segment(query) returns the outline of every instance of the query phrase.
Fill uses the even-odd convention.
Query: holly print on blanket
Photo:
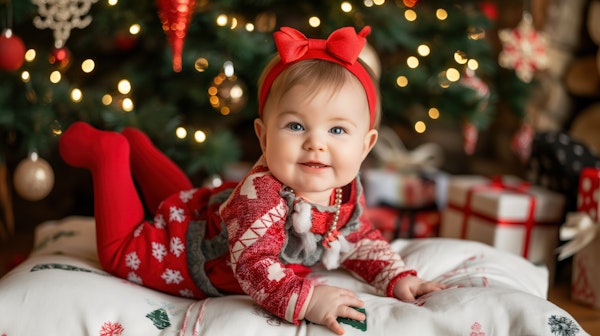
[[[157,329],[162,330],[170,326],[172,326],[171,325],[168,314],[166,310],[162,308],[161,308],[154,310],[147,314],[145,316],[152,321],[153,324]]]

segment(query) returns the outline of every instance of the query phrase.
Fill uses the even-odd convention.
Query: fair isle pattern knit
[[[314,256],[298,254],[290,240],[294,235],[294,223],[289,222],[295,217],[306,217],[292,215],[297,202],[306,202],[299,197],[290,197],[289,190],[271,175],[265,166],[257,165],[237,187],[228,200],[221,207],[220,214],[227,226],[231,256],[231,261],[235,276],[243,290],[259,304],[275,315],[294,323],[299,323],[299,314],[312,290],[312,282],[295,274],[291,267],[285,267],[293,261],[308,267],[315,265]],[[372,284],[382,293],[389,293],[389,286],[406,273],[414,274],[414,271],[408,270],[399,256],[390,249],[389,245],[378,231],[374,229],[363,214],[364,199],[358,178],[345,188],[345,193],[351,193],[342,204],[338,229],[353,248],[347,253],[342,252],[339,257],[342,265],[358,277]],[[325,251],[321,243],[331,223],[335,207],[327,207],[311,204],[313,241],[321,258]]]

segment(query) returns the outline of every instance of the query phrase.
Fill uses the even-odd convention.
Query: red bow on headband
[[[331,33],[327,40],[315,39],[310,39],[297,30],[289,27],[281,27],[280,31],[274,32],[274,38],[280,57],[284,63],[288,63],[293,62],[302,58],[312,50],[324,50],[330,55],[342,62],[349,64],[354,64],[363,48],[366,43],[366,37],[371,31],[370,27],[366,25],[357,35],[353,27],[343,27]]]

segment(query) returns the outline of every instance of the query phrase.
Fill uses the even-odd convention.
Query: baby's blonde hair
[[[309,88],[308,95],[312,95],[324,89],[330,89],[333,94],[349,80],[355,80],[359,83],[361,82],[348,70],[339,64],[324,60],[316,59],[308,59],[299,61],[291,65],[286,69],[276,78],[271,87],[264,104],[266,105],[270,101],[279,101],[284,94],[297,85],[304,84]],[[370,67],[359,59],[358,61],[367,71],[374,85],[377,95],[377,100],[374,117],[373,128],[378,130],[381,119],[381,114],[380,93],[378,84],[378,80]],[[260,76],[258,86],[258,92],[261,92],[264,80],[271,67],[281,59],[276,54],[267,65]],[[366,113],[370,113],[367,109]]]

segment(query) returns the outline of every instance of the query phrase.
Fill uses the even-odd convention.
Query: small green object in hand
[[[351,326],[362,331],[366,331],[367,329],[367,321],[366,317],[364,321],[360,321],[348,318],[342,317],[338,317],[337,320],[338,322],[350,325]],[[352,307],[354,309],[366,315],[366,310],[363,308]]]

